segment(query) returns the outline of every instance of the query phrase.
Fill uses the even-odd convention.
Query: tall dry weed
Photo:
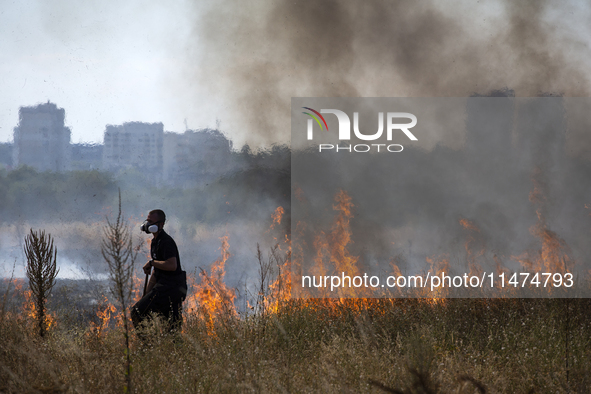
[[[41,230],[37,232],[30,228],[30,232],[25,238],[25,244],[24,249],[27,260],[26,269],[26,274],[29,281],[29,286],[33,296],[35,305],[35,311],[40,336],[44,338],[46,331],[46,308],[47,298],[55,284],[55,280],[58,272],[56,261],[57,251],[53,244],[53,240],[50,234],[46,234]]]

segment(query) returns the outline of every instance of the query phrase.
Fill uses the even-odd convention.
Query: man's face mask
[[[140,230],[144,232],[149,234],[158,232],[158,223],[160,223],[160,221],[152,223],[151,223],[147,220],[146,220],[141,224],[140,229]]]

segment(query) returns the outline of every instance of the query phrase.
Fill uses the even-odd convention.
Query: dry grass
[[[454,299],[438,304],[417,300],[376,300],[341,302],[319,300],[308,302],[296,300],[283,304],[277,313],[255,316],[217,315],[213,327],[201,320],[198,313],[186,317],[183,332],[175,336],[165,334],[159,322],[150,327],[152,340],[144,345],[133,335],[131,339],[132,387],[140,393],[225,392],[370,392],[429,393],[586,392],[591,384],[589,366],[591,362],[591,300],[529,299],[464,300]],[[45,341],[38,340],[26,317],[13,308],[5,314],[0,327],[0,392],[73,392],[114,393],[123,391],[125,358],[120,328],[115,327],[99,333],[88,328],[84,323],[68,324],[58,316]]]

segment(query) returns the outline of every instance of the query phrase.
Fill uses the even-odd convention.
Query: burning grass
[[[426,299],[289,299],[289,241],[275,247],[266,259],[259,257],[261,267],[275,268],[253,302],[253,311],[239,312],[234,305],[235,290],[224,284],[225,265],[230,256],[228,239],[223,236],[220,258],[201,273],[199,282],[194,278],[193,295],[185,305],[185,321],[181,332],[171,335],[157,319],[148,329],[148,343],[131,336],[132,384],[135,392],[233,392],[238,391],[279,392],[395,392],[409,393],[464,392],[583,392],[591,384],[588,367],[591,363],[591,299],[447,299],[443,302]],[[6,282],[5,298],[22,302],[5,302],[0,323],[0,392],[120,392],[124,385],[121,325],[114,324],[120,313],[108,298],[101,298],[87,319],[71,320],[71,311],[50,307],[53,320],[46,340],[39,340],[27,314],[26,286]],[[433,271],[444,269],[447,261],[432,261]]]
[[[226,391],[293,392],[382,392],[381,387],[406,392],[477,392],[477,384],[491,392],[581,392],[591,384],[588,367],[591,363],[591,301],[586,299],[451,299],[442,304],[414,299],[375,299],[335,300],[317,299],[282,302],[275,313],[235,317],[233,313],[220,314],[211,322],[199,318],[186,319],[183,332],[175,336],[167,335],[158,321],[150,327],[152,340],[145,345],[132,336],[133,386],[137,392],[222,392]],[[0,391],[5,392],[120,392],[123,385],[123,358],[120,327],[112,327],[95,336],[88,327],[75,329],[62,324],[59,313],[45,341],[39,340],[23,313],[7,313],[0,323]]]
[[[586,392],[591,385],[591,299],[383,299],[373,298],[291,299],[291,244],[288,237],[274,236],[275,244],[267,255],[259,250],[260,283],[244,311],[236,307],[237,290],[224,283],[226,264],[231,255],[228,237],[221,237],[220,257],[208,268],[188,279],[192,289],[186,303],[182,331],[170,335],[160,320],[155,320],[146,330],[149,341],[141,341],[134,335],[129,339],[133,370],[131,387],[137,392],[394,392],[402,393],[545,392]],[[72,319],[72,310],[49,308],[52,320],[46,340],[36,337],[27,312],[26,287],[6,281],[0,326],[0,392],[120,392],[124,386],[124,355],[122,351],[121,326],[114,323],[121,313],[108,298],[99,295],[91,313],[79,311],[83,318]],[[335,197],[336,220],[329,233],[319,234],[315,241],[319,270],[329,270],[344,263],[342,269],[356,270],[357,257],[348,251],[352,202],[344,192]],[[540,236],[542,249],[523,258],[540,268],[567,261],[569,253],[562,241],[540,220],[532,232]],[[465,248],[470,271],[479,271],[478,262],[485,254],[476,224],[463,219],[461,223],[467,233]],[[449,270],[449,260],[445,255],[428,259],[431,274]],[[276,209],[268,235],[281,221],[283,209]],[[394,258],[391,262],[393,272],[401,272]],[[501,261],[494,258],[498,271],[505,271]]]

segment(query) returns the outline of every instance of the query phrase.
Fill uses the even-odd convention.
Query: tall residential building
[[[19,112],[19,124],[14,129],[13,162],[14,166],[26,165],[31,166],[40,171],[50,171],[61,172],[69,170],[70,164],[70,140],[71,132],[69,128],[64,126],[65,110],[49,102],[32,107],[20,107]]]
[[[127,122],[120,126],[107,125],[104,135],[103,160],[103,169],[109,171],[117,171],[130,168],[135,168],[143,172],[148,172],[159,180],[162,174],[163,152],[163,123]]]
[[[76,143],[71,145],[71,170],[75,171],[76,170],[80,171],[89,170],[99,170],[102,168],[103,150],[103,144]]]
[[[164,175],[164,180],[170,184],[181,185],[188,187],[213,180],[226,173],[230,169],[232,144],[219,130],[207,129],[202,129],[197,131],[187,130],[182,134],[166,132],[164,138],[164,161],[163,165]]]
[[[11,169],[13,165],[13,144],[9,142],[7,143],[0,143],[0,168]]]

